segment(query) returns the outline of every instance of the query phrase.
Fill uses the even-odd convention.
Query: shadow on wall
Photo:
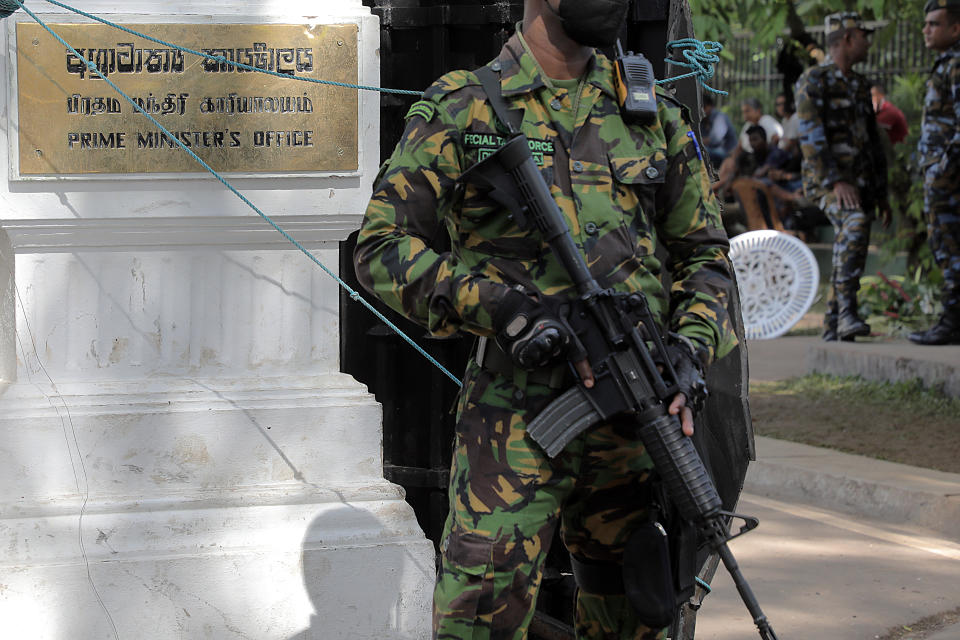
[[[288,640],[367,640],[371,638],[399,638],[415,640],[416,629],[422,629],[424,621],[414,618],[429,615],[428,611],[417,611],[416,596],[410,597],[424,581],[423,573],[428,573],[432,584],[434,567],[419,567],[408,550],[394,539],[378,544],[377,534],[389,528],[368,512],[349,506],[321,514],[312,521],[306,532],[302,546],[301,561],[304,584],[314,611],[310,618],[310,626]],[[332,531],[338,544],[355,542],[356,546],[346,549],[325,544],[324,536],[331,536]],[[347,528],[357,533],[353,537],[343,531]]]

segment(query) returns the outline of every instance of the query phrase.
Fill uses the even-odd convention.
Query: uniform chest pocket
[[[647,155],[630,157],[610,154],[609,161],[614,181],[614,203],[620,210],[625,226],[632,236],[632,241],[640,247],[652,244],[652,221],[655,216],[655,202],[658,189],[663,185],[666,177],[667,163],[665,149],[654,149]]]
[[[649,155],[627,156],[610,154],[609,159],[612,175],[617,183],[641,188],[645,187],[654,190],[665,181],[667,163],[665,150],[655,149]]]

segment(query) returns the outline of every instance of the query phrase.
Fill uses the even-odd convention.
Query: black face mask
[[[584,46],[597,47],[608,47],[614,44],[625,20],[629,5],[629,0],[561,0],[556,13],[560,17],[564,31],[573,40]]]

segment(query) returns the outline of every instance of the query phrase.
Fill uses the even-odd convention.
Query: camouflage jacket
[[[920,141],[918,145],[921,167],[926,168],[939,162],[960,163],[960,40],[948,50],[940,55],[934,65],[927,81]]]
[[[567,131],[553,120],[552,112],[572,108],[576,97],[550,85],[516,33],[489,66],[500,73],[502,92],[511,109],[523,111],[521,130],[529,138],[533,154],[594,277],[602,287],[645,292],[652,310],[673,329],[705,345],[711,357],[724,355],[737,343],[726,308],[732,283],[727,240],[698,147],[678,105],[660,95],[658,123],[648,127],[627,125],[621,117],[614,88],[612,62],[597,53],[584,79],[574,131]],[[441,336],[461,330],[491,336],[494,311],[508,285],[520,284],[549,296],[575,296],[571,280],[539,235],[521,230],[505,211],[471,185],[457,180],[464,171],[506,142],[475,73],[457,70],[440,78],[410,110],[404,136],[377,178],[353,257],[360,283],[396,310]],[[664,266],[654,254],[658,241],[666,247],[673,284],[668,294],[660,280]]]
[[[849,76],[845,76],[829,56],[820,64],[805,71],[795,85],[797,113],[800,120],[799,137],[803,160],[802,164],[804,191],[807,196],[817,200],[831,191],[836,182],[846,182],[858,188],[865,208],[869,210],[887,195],[887,177],[886,160],[872,105],[869,81],[861,74],[851,71]]]

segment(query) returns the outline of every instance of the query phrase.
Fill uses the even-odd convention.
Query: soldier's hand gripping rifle
[[[462,179],[489,190],[490,197],[509,210],[519,227],[540,232],[574,282],[579,296],[567,319],[573,333],[570,362],[588,359],[595,381],[591,389],[579,383],[545,408],[528,426],[527,432],[552,458],[585,429],[618,415],[628,414],[636,417],[639,435],[681,517],[699,527],[708,545],[719,554],[764,640],[778,640],[727,545],[729,540],[757,526],[757,520],[723,511],[721,499],[690,438],[684,436],[679,418],[668,413],[670,403],[679,390],[676,374],[643,295],[618,293],[600,288],[576,246],[568,228],[530,152],[526,136],[517,133],[504,147],[466,172]],[[736,535],[728,534],[727,522],[734,516],[747,522]],[[645,337],[653,343],[655,357],[647,347]]]

